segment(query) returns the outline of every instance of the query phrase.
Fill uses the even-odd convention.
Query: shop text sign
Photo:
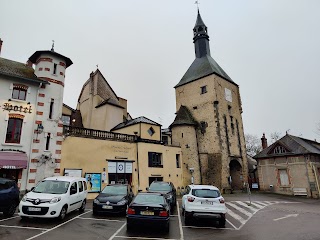
[[[24,113],[32,113],[32,109],[33,110],[31,106],[24,107],[24,106],[13,105],[9,103],[5,103],[4,102],[3,107],[4,112],[5,110],[10,112],[11,111],[19,112]]]

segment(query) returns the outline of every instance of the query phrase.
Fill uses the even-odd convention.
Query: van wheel
[[[12,203],[3,213],[5,217],[12,217],[14,214],[16,210],[16,204],[14,203]]]
[[[85,210],[86,204],[86,200],[84,199],[80,208],[79,209],[79,210],[82,214]]]
[[[67,207],[65,206],[63,207],[62,207],[61,211],[58,218],[60,219],[58,220],[63,220],[65,217],[67,213]]]

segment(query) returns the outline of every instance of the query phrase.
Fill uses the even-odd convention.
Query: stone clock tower
[[[247,180],[248,171],[242,117],[242,108],[239,87],[225,72],[210,55],[209,37],[206,25],[204,23],[198,10],[197,20],[193,32],[193,40],[195,48],[195,59],[180,81],[175,87],[176,101],[176,118],[170,127],[172,131],[172,138],[173,144],[178,144],[182,147],[182,152],[184,175],[184,184],[190,184],[192,175],[195,184],[212,184],[224,190],[233,189],[241,189]]]

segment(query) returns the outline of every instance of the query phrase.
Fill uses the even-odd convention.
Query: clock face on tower
[[[230,102],[232,102],[232,93],[230,89],[225,88],[225,99]]]

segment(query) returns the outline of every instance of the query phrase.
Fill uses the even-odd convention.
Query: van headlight
[[[50,204],[56,203],[60,201],[61,199],[61,197],[55,197],[51,199]]]
[[[26,196],[25,194],[21,200],[22,202],[26,202],[27,198],[27,194]]]

